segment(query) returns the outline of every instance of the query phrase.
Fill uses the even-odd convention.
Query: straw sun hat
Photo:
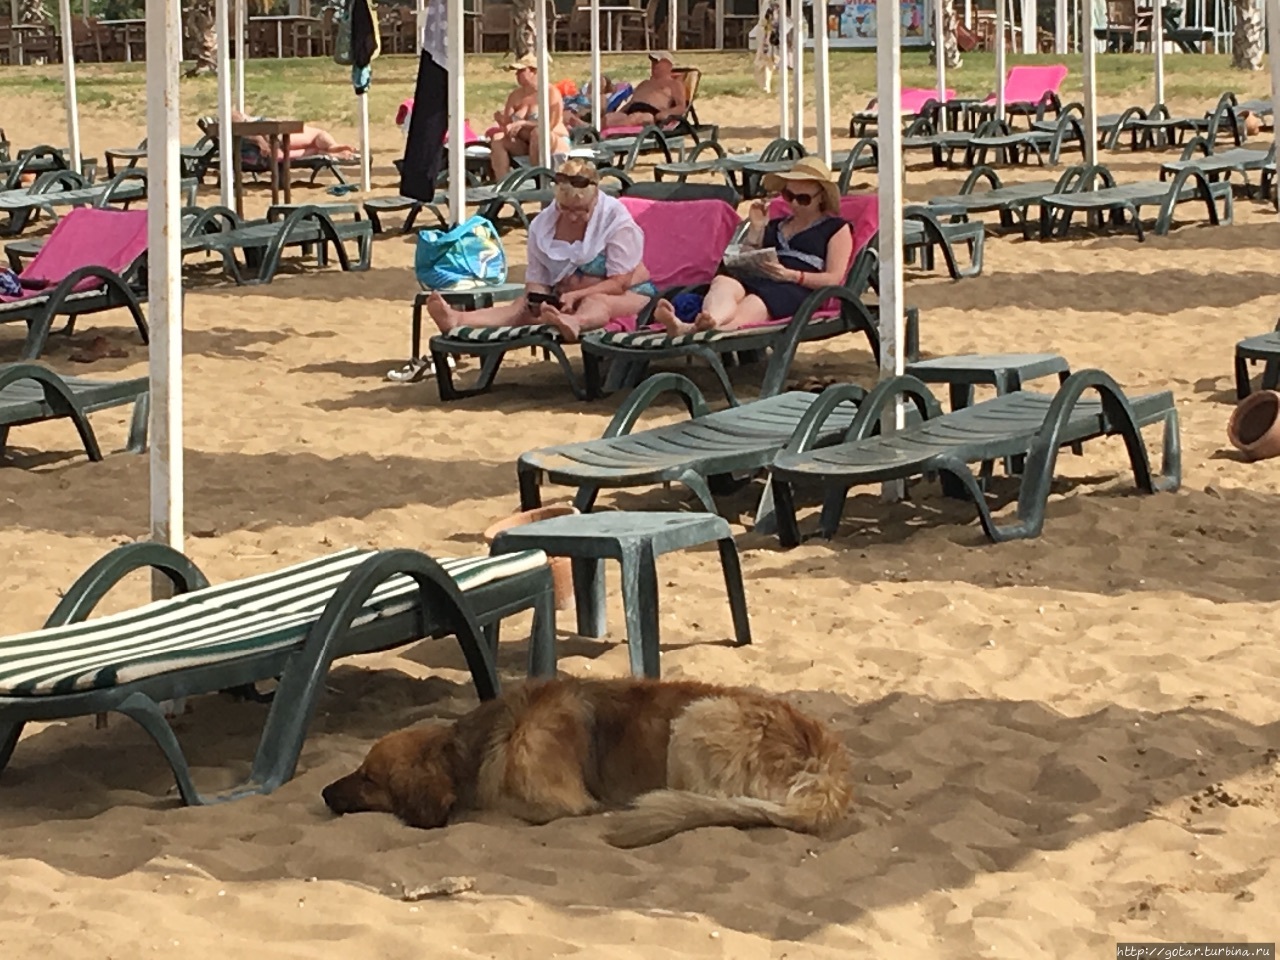
[[[507,64],[505,68],[507,71],[514,72],[524,69],[528,69],[536,71],[538,67],[537,57],[533,54],[529,53]],[[552,61],[548,57],[548,66]]]
[[[837,177],[828,165],[820,158],[811,156],[798,160],[789,171],[781,173],[769,173],[763,179],[763,185],[766,191],[779,193],[790,183],[816,183],[822,187],[825,195],[827,210],[834,212],[840,208],[840,199],[836,181]]]

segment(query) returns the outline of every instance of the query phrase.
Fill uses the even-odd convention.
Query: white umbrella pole
[[[81,172],[81,154],[75,67],[70,0],[60,0],[59,7],[62,50],[70,159],[71,169],[77,173]]]
[[[902,196],[901,49],[900,7],[898,3],[877,4],[877,81],[876,92],[878,107],[877,132],[879,158],[878,193],[879,226],[878,230],[879,272],[880,378],[885,379],[904,373],[904,285],[902,267]],[[882,434],[892,432],[904,426],[901,401],[897,400],[886,408],[881,421]],[[889,500],[901,499],[905,491],[903,481],[895,480],[882,484],[882,496]]]
[[[805,144],[806,129],[804,95],[804,0],[792,0],[791,16],[793,40],[793,90],[792,94],[793,100],[794,134],[796,141]]]
[[[179,72],[183,42],[180,4],[152,2],[146,6],[147,167],[148,173],[148,315],[150,335],[149,358],[151,414],[150,431],[150,538],[181,551],[184,542],[183,511],[182,294],[180,232],[180,158]],[[172,591],[168,581],[156,575],[152,584],[153,596],[160,598]]]
[[[814,63],[815,97],[817,136],[817,150],[824,162],[830,165],[832,160],[832,138],[829,81],[830,70],[829,55],[829,39],[825,11],[825,0],[815,0],[814,13]]]
[[[1056,0],[1055,5],[1054,47],[1056,55],[1063,55],[1067,53],[1069,44],[1068,15],[1068,0]]]
[[[787,8],[787,0],[777,0],[779,48],[779,106],[780,110],[779,137],[789,140],[792,135],[790,106],[790,69],[789,44],[787,34],[789,20]]]
[[[996,49],[995,62],[996,84],[997,85],[995,119],[1003,120],[1005,116],[1005,93],[1004,89],[1006,65],[1007,4],[1010,0],[996,0]]]
[[[678,23],[677,0],[667,0],[668,8],[667,13],[668,17],[667,26],[668,41],[667,46],[668,51],[672,53],[676,52],[678,41]]]
[[[1266,9],[1271,79],[1271,90],[1273,109],[1280,103],[1280,0],[1268,0]],[[1280,153],[1280,118],[1273,114],[1273,141],[1276,145],[1277,154]]]
[[[1094,7],[1093,0],[1082,0],[1082,22],[1081,38],[1083,57],[1083,89],[1085,156],[1086,163],[1090,165],[1097,163],[1097,144],[1096,63],[1096,40],[1094,34]]]
[[[448,103],[449,125],[448,173],[450,218],[456,226],[466,221],[465,97],[465,77],[464,73],[465,51],[463,46],[464,0],[436,0],[447,4],[446,42],[448,66]]]
[[[604,106],[603,78],[601,60],[600,11],[600,0],[591,0],[590,9],[590,23],[591,103],[592,126],[598,131],[602,130]]]
[[[245,0],[235,0],[236,61],[236,109],[242,114],[246,113],[245,104],[245,62],[247,58],[246,15]]]
[[[1036,0],[1022,0],[1021,8],[1022,36],[1021,52],[1026,56],[1037,53],[1037,42],[1038,31],[1036,17]]]
[[[549,56],[547,45],[547,3],[543,0],[538,0],[536,6],[535,29],[536,36],[535,49],[537,68],[537,100],[539,108],[538,127],[540,145],[539,156],[535,158],[531,157],[531,161],[546,168],[551,165],[552,150],[550,121]]]
[[[725,41],[725,0],[716,3],[715,16],[715,47],[718,51],[724,49]]]
[[[425,30],[427,9],[426,0],[416,0],[416,20],[417,42],[414,49],[420,51]]]
[[[1153,16],[1152,33],[1155,55],[1154,79],[1155,85],[1155,102],[1162,105],[1165,101],[1165,81],[1164,36],[1162,6],[1162,0],[1155,0],[1153,7]]]
[[[220,172],[219,181],[221,205],[234,208],[234,140],[232,132],[232,82],[230,60],[229,0],[215,0],[215,32],[217,51],[218,113]]]
[[[371,188],[371,158],[370,143],[369,98],[367,92],[357,95],[360,132],[360,150],[362,189],[367,195]]]
[[[944,25],[944,5],[953,0],[936,0],[934,7],[934,37],[937,99],[939,104],[945,107],[946,100],[947,78]],[[939,130],[945,131],[947,114],[945,108],[938,111]]]

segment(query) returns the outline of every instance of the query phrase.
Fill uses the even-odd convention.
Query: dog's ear
[[[455,749],[451,733],[445,736],[431,735],[423,742],[421,750],[403,758],[391,773],[388,784],[393,813],[407,825],[418,828],[435,828],[444,826],[457,800],[451,757]]]

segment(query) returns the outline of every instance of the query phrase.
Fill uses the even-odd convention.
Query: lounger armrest
[[[900,396],[904,396],[915,404],[923,420],[933,419],[943,415],[942,407],[925,383],[916,377],[909,375],[901,375],[881,382],[868,394],[846,432],[842,441],[847,442],[865,439],[877,430],[884,412]]]
[[[173,585],[176,593],[186,593],[209,587],[209,581],[194,563],[181,553],[162,543],[145,541],[120,546],[105,555],[88,568],[66,592],[43,626],[47,629],[87,619],[100,600],[118,583],[137,570],[150,568],[164,574]]]
[[[1000,189],[1003,185],[1000,177],[994,168],[986,164],[980,164],[973,169],[962,185],[959,192],[962,195],[970,195],[974,193],[977,186],[985,180],[991,190]]]
[[[678,394],[692,419],[704,416],[711,412],[703,394],[693,381],[681,374],[665,372],[652,375],[635,387],[613,417],[602,436],[607,439],[630,433],[640,416],[652,406],[658,398],[670,393]]]
[[[868,395],[866,390],[855,384],[834,384],[824,389],[817,399],[810,406],[797,425],[787,443],[779,453],[788,455],[804,453],[813,448],[827,420],[843,403],[852,403],[859,408],[865,402]]]

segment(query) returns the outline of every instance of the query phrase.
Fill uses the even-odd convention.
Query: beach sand
[[[0,782],[0,952],[10,958],[259,957],[423,957],[758,958],[1112,956],[1114,940],[1273,941],[1280,890],[1280,653],[1273,628],[1279,611],[1280,467],[1242,462],[1226,442],[1235,341],[1271,329],[1280,315],[1280,226],[1268,205],[1241,200],[1233,227],[1207,228],[1199,211],[1169,237],[1083,236],[1048,243],[992,237],[982,277],[959,282],[909,271],[906,299],[919,308],[925,353],[1055,351],[1077,368],[1103,367],[1129,391],[1173,390],[1181,419],[1185,483],[1178,494],[1137,495],[1121,441],[1098,442],[1062,460],[1042,537],[992,546],[966,506],[921,483],[906,503],[882,504],[876,490],[853,491],[838,538],[784,552],[749,526],[757,485],[724,501],[742,552],[755,645],[735,649],[714,550],[691,550],[660,559],[663,675],[753,686],[785,697],[835,726],[856,759],[858,795],[854,819],[834,838],[706,828],[636,852],[607,847],[600,816],[533,827],[487,816],[424,833],[378,813],[332,818],[319,799],[322,786],[353,768],[376,737],[416,721],[455,718],[476,703],[455,640],[344,661],[332,671],[294,779],[271,795],[210,808],[179,808],[163,759],[139,728],[119,716],[29,726]],[[442,406],[432,383],[394,384],[383,377],[408,357],[413,241],[379,238],[370,272],[288,271],[268,287],[236,289],[196,264],[185,312],[186,521],[189,553],[215,582],[266,571],[343,546],[416,547],[441,556],[484,552],[481,529],[518,508],[514,460],[529,447],[599,435],[620,398],[586,405],[572,399],[553,364],[513,355],[491,395]],[[37,628],[78,573],[112,546],[147,535],[149,458],[119,454],[88,464],[66,422],[15,429],[0,511],[6,632]],[[226,788],[245,775],[266,707],[209,695],[174,721],[203,789]],[[64,373],[145,376],[148,355],[122,313],[86,319],[70,342],[54,338],[45,358]],[[569,674],[618,677],[627,670],[615,571],[610,570],[611,636],[602,642],[563,635],[560,666]],[[803,347],[793,376],[873,382],[866,343],[852,338]],[[605,493],[602,507],[688,509],[680,489]],[[911,168],[908,199],[956,191],[965,173]],[[87,116],[86,152],[137,141],[136,128]],[[450,875],[475,878],[472,892],[410,904],[399,893]],[[527,617],[505,629],[500,666],[507,681],[523,673]],[[377,191],[394,192],[395,132],[379,125]],[[129,411],[110,410],[93,417],[106,448],[121,447]],[[773,105],[720,104],[766,138]],[[1152,154],[1107,156],[1122,179],[1154,175]],[[68,354],[99,335],[126,355],[78,364]],[[120,609],[146,595],[141,575],[112,595],[103,609]],[[58,118],[33,117],[30,138],[61,142]],[[0,338],[0,360],[16,359],[21,329]],[[513,263],[523,263],[523,233],[504,238]],[[994,486],[1009,511],[1014,488],[1000,478]],[[1031,168],[1010,179],[1057,177]],[[686,368],[710,392],[705,370]]]

